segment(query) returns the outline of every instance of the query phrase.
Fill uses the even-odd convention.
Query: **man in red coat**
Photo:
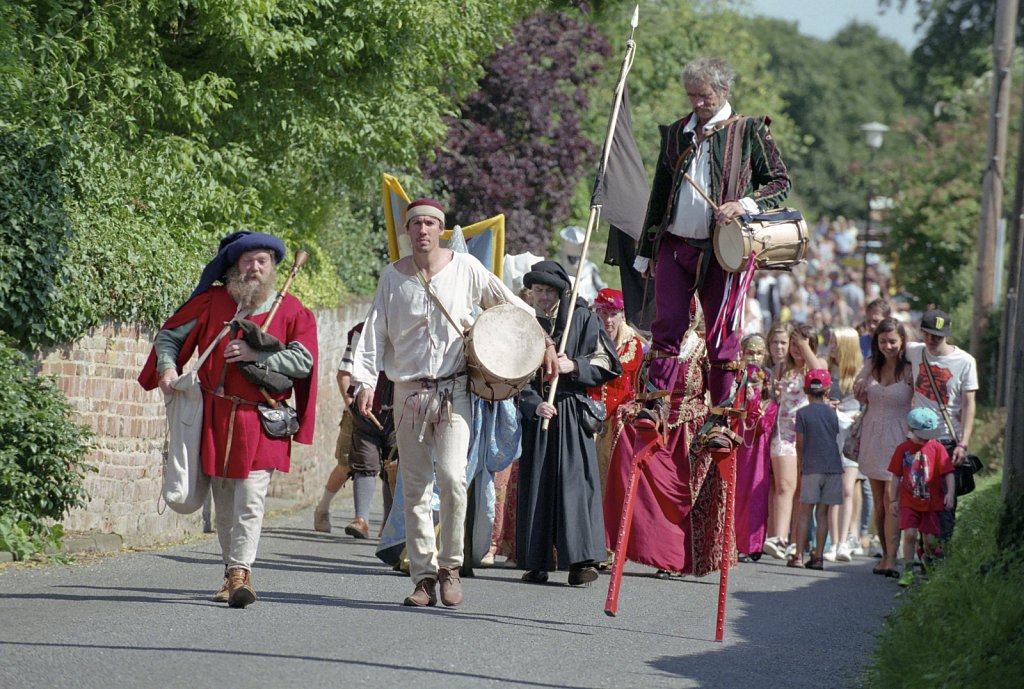
[[[204,473],[210,476],[217,528],[225,568],[223,584],[212,599],[242,609],[256,600],[251,574],[261,530],[266,494],[273,471],[289,471],[291,439],[308,445],[312,441],[315,414],[317,339],[315,316],[290,294],[283,298],[266,332],[285,345],[280,351],[258,351],[239,336],[240,330],[233,325],[226,336],[218,338],[227,323],[246,319],[261,327],[266,321],[276,296],[276,266],[285,256],[285,246],[278,237],[241,230],[222,239],[216,257],[207,265],[193,294],[162,326],[138,382],[149,391],[159,386],[166,396],[175,394],[173,384],[194,352],[213,348],[198,372],[204,403],[200,453]],[[242,374],[237,364],[255,362],[267,370],[292,378],[300,430],[293,437],[269,437],[261,426],[256,405],[264,399],[261,389]],[[288,398],[293,390],[270,395],[280,401]]]

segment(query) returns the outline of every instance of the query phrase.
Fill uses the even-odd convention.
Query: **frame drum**
[[[743,216],[716,230],[714,237],[714,251],[720,265],[729,272],[741,272],[747,269],[753,252],[756,269],[789,270],[805,259],[809,240],[807,226],[799,212],[789,209],[782,209],[776,212],[752,216]]]
[[[474,394],[487,401],[499,401],[511,398],[523,389],[543,363],[545,344],[544,333],[535,316],[512,304],[502,304],[481,312],[465,338],[465,349],[471,388]]]

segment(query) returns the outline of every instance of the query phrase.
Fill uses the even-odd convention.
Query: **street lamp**
[[[873,194],[873,184],[871,171],[874,155],[882,145],[885,132],[889,130],[888,126],[876,121],[861,125],[860,129],[865,135],[867,145],[869,149],[868,178],[867,213],[863,246],[863,258],[862,289],[864,293],[865,303],[867,299],[867,276],[869,243],[871,235],[871,217]]]

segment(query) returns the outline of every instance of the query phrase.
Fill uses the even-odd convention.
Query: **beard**
[[[250,312],[268,300],[273,293],[276,283],[276,266],[272,266],[264,276],[254,272],[243,274],[237,265],[232,265],[227,272],[226,287],[229,293],[233,297],[240,307]]]

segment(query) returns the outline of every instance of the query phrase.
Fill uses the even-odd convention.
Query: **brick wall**
[[[78,420],[95,431],[94,448],[86,460],[98,470],[86,476],[87,505],[70,513],[64,521],[66,531],[109,533],[120,535],[127,546],[148,545],[201,532],[201,514],[180,515],[166,508],[161,515],[157,510],[162,474],[162,451],[167,427],[160,390],[145,393],[135,380],[147,357],[155,330],[113,323],[95,329],[73,344],[42,350],[36,356],[41,374],[51,376],[78,412]],[[333,455],[341,403],[334,377],[342,355],[346,331],[366,314],[367,302],[358,300],[337,309],[318,312],[319,358],[317,421],[313,446],[293,444],[291,473],[278,473],[271,482],[270,496],[301,505],[316,500],[334,463]]]

